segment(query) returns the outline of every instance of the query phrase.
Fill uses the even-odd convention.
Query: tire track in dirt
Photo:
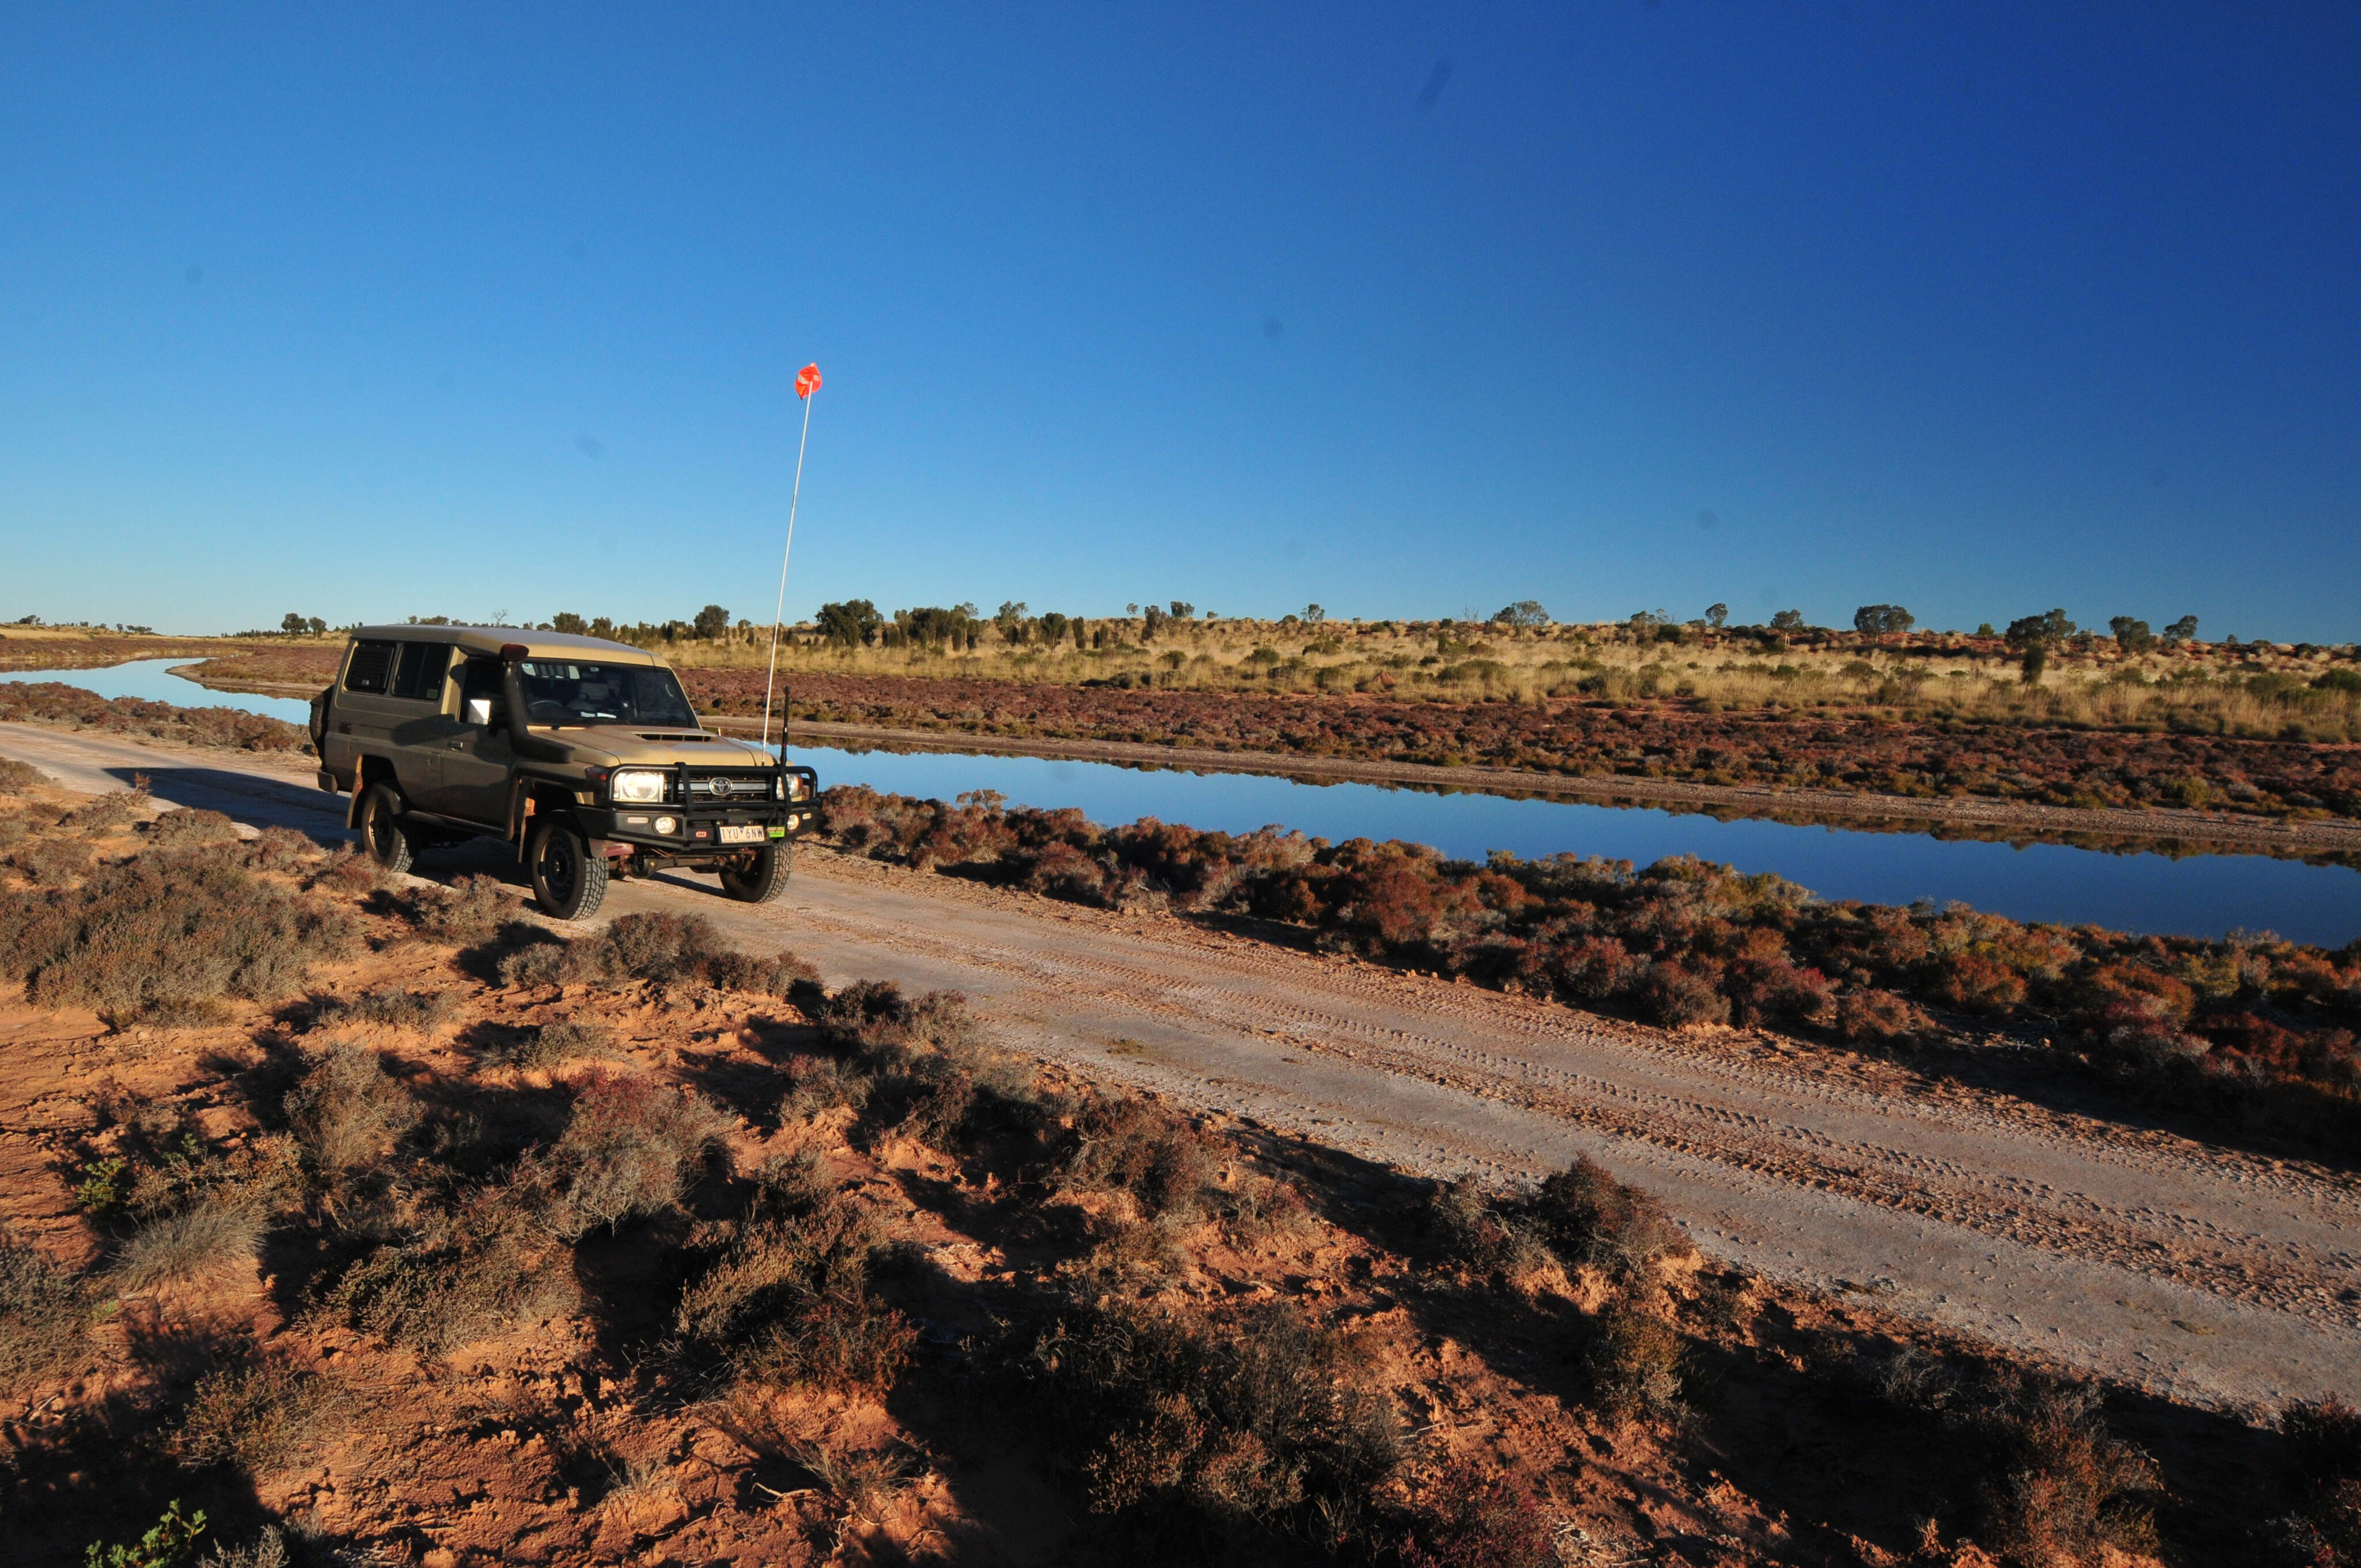
[[[1269,1020],[1296,1048],[1324,1051],[1359,1065],[1542,1112],[1616,1139],[1649,1144],[1773,1181],[1851,1198],[2032,1247],[2101,1261],[2222,1298],[2286,1310],[2330,1328],[2361,1330],[2361,1301],[2339,1299],[2361,1261],[2348,1246],[2269,1245],[2206,1214],[2101,1200],[2000,1169],[1989,1172],[1889,1144],[1846,1137],[1697,1096],[1688,1086],[1654,1087],[1554,1068],[1523,1056],[1474,1047],[1437,1028],[1378,1027],[1295,996],[1246,996],[1238,981],[1269,978],[1287,966],[1263,954],[1217,950],[1199,956],[1202,969],[1224,971],[1231,985],[1169,985],[1155,966],[1099,952],[1060,951],[1054,961],[1038,950],[950,945],[862,915],[829,914],[819,923],[839,933],[893,939],[1105,1004],[1186,1017],[1244,1034],[1269,1033]],[[1860,1094],[1693,1058],[1680,1065],[1754,1096],[1769,1091],[1883,1112]],[[1586,1030],[1513,1012],[1486,1021],[1537,1043]],[[2192,1162],[2129,1157],[2121,1164],[2152,1177],[2204,1178]],[[1378,991],[1352,967],[1312,962],[1328,990]],[[1461,1023],[1483,1005],[1463,987],[1433,988],[1455,993]],[[2022,1143],[2029,1135],[1984,1116],[1990,1130]],[[2353,1220],[2350,1196],[2332,1194],[2331,1206]],[[1444,1008],[1411,1007],[1444,1021]]]

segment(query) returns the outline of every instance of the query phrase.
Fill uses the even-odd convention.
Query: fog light
[[[655,831],[660,834],[670,834],[677,830],[678,823],[676,818],[668,816],[656,818],[653,824]]]
[[[647,816],[627,816],[623,819],[626,826],[636,827],[645,827],[649,825],[650,819]]]

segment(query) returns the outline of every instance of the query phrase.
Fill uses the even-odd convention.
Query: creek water
[[[2242,928],[2334,947],[2361,937],[2361,874],[2344,867],[2235,853],[2107,852],[2058,844],[1942,840],[1922,832],[1882,832],[1571,802],[1213,773],[1016,756],[863,751],[796,745],[795,759],[817,768],[823,784],[856,783],[886,792],[949,800],[972,790],[994,790],[1014,806],[1079,807],[1094,822],[1125,823],[1145,817],[1239,833],[1273,824],[1337,841],[1355,837],[1411,839],[1471,860],[1501,849],[1529,859],[1564,851],[1647,862],[1686,853],[1750,872],[1773,871],[1824,896],[1892,904],[1958,901],[2019,919],[2094,924],[2118,930],[2216,937]],[[193,707],[228,706],[303,724],[309,716],[305,700],[214,691],[168,673],[177,660],[154,660],[95,670],[0,672],[0,680],[60,680],[108,696],[135,696]]]

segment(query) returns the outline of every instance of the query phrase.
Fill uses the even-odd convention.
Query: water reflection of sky
[[[1466,795],[1444,795],[1358,784],[1306,784],[1269,776],[1137,770],[1102,763],[988,755],[868,752],[796,746],[796,759],[817,767],[824,784],[858,782],[880,790],[948,799],[975,788],[997,790],[1013,805],[1081,807],[1094,822],[1124,823],[1144,816],[1237,832],[1274,823],[1334,840],[1357,836],[1411,839],[1473,859],[1498,848],[1532,858],[1564,850],[1646,862],[1685,852],[1752,871],[1773,871],[1826,896],[1896,904],[1955,900],[2019,918],[2095,923],[2125,930],[2213,935],[2242,927],[2336,947],[2361,936],[2361,873],[2254,855],[2112,854],[2057,845],[2012,846],[1752,820],[1727,822],[1653,809]],[[106,696],[134,696],[192,706],[232,706],[303,723],[308,714],[303,700],[214,692],[165,673],[173,661],[150,661],[93,672],[16,672],[0,679],[63,679]]]

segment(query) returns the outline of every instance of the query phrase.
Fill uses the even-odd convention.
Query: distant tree
[[[2021,683],[2027,685],[2038,685],[2048,659],[2048,644],[2045,641],[2036,641],[2024,645],[2020,664]]]
[[[2127,616],[2115,616],[2109,620],[2110,631],[2119,648],[2127,652],[2142,652],[2155,645],[2157,640],[2147,622]]]
[[[1195,609],[1192,604],[1187,601],[1173,600],[1169,602],[1169,612],[1171,619],[1187,621],[1194,617]]]
[[[1769,624],[1773,630],[1783,632],[1801,631],[1806,624],[1799,609],[1789,609],[1775,612]]]
[[[1136,603],[1130,603],[1126,606],[1126,616],[1136,618],[1139,613],[1140,606]]]
[[[302,635],[307,632],[310,627],[310,619],[298,612],[290,612],[282,618],[281,630],[288,635]]]
[[[2008,645],[2020,651],[2037,644],[2046,648],[2074,635],[2078,629],[2061,609],[2053,609],[2043,614],[2019,618],[2010,623],[2004,634]]]
[[[993,621],[1004,642],[1012,645],[1024,641],[1027,630],[1027,605],[1023,601],[1004,601],[994,615]]]
[[[1718,603],[1708,606],[1705,613],[1705,619],[1708,626],[1717,630],[1722,630],[1726,625],[1729,613],[1729,607],[1723,603]]]
[[[2195,640],[2199,623],[2198,618],[2194,615],[2186,615],[2168,624],[2163,632],[2164,639],[2175,642],[2191,641]]]
[[[589,632],[590,627],[584,618],[575,612],[564,611],[554,615],[551,620],[552,630],[558,632],[575,635],[584,635]]]
[[[1907,632],[1915,623],[1915,617],[1902,605],[1863,605],[1857,609],[1852,621],[1856,631],[1865,635],[1883,636]]]
[[[693,621],[695,635],[701,641],[714,641],[721,639],[727,632],[730,623],[730,611],[717,604],[708,604],[697,613]]]
[[[1302,613],[1301,618],[1304,621],[1314,623],[1323,622],[1326,618],[1326,612],[1321,605],[1313,603],[1307,606]]]
[[[603,640],[612,641],[617,640],[617,628],[610,619],[603,616],[593,619],[588,629],[588,635]]]
[[[895,624],[905,641],[927,648],[963,645],[972,621],[959,609],[936,607],[921,607],[896,612]]]
[[[1037,621],[1042,641],[1046,644],[1056,644],[1063,641],[1068,632],[1069,619],[1060,612],[1044,612]]]
[[[1652,611],[1642,610],[1635,612],[1628,618],[1626,624],[1634,633],[1643,637],[1650,635],[1659,627],[1669,623],[1669,617],[1662,609]]]
[[[1527,599],[1510,604],[1496,611],[1491,619],[1492,622],[1516,628],[1533,628],[1551,624],[1551,619],[1543,606],[1536,600]]]
[[[1157,636],[1162,625],[1168,618],[1160,608],[1150,603],[1144,610],[1143,641],[1153,641]]]
[[[873,642],[885,620],[872,602],[864,598],[821,605],[816,618],[818,629],[825,641],[844,647],[865,646]]]
[[[1982,622],[1978,625],[1975,634],[1980,637],[1990,637],[1997,635],[1993,627],[1988,622]]]

